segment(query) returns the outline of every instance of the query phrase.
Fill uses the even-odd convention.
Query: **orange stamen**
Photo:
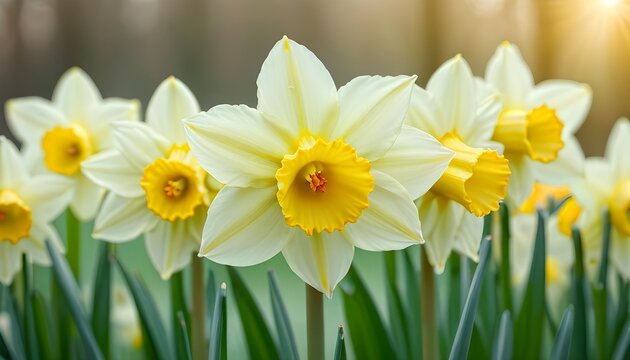
[[[315,173],[310,175],[310,179],[309,181],[310,187],[313,192],[319,191],[320,192],[325,192],[327,180],[322,176],[321,171],[316,171]]]
[[[1,211],[0,212],[0,221],[2,221],[6,219],[6,213],[5,213]]]

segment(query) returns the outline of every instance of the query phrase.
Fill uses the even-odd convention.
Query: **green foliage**
[[[216,293],[216,297],[213,303],[214,303],[210,335],[209,354],[209,360],[225,360],[227,357],[227,322],[226,301],[227,291],[226,284],[222,283],[218,291],[213,291]]]
[[[573,330],[574,310],[572,306],[569,306],[565,311],[562,318],[553,346],[551,354],[552,359],[568,359],[569,357]]]
[[[513,343],[513,323],[511,314],[509,310],[505,310],[502,314],[498,331],[498,333],[495,337],[495,342],[493,347],[492,360],[512,359],[513,355],[512,347]]]
[[[345,360],[346,358],[345,338],[342,326],[339,326],[338,331],[337,339],[335,347],[334,360]]]
[[[298,353],[289,317],[286,310],[284,303],[281,297],[274,271],[269,271],[269,276],[270,290],[273,314],[279,340],[280,354],[282,360],[294,360],[299,359]]]
[[[98,262],[94,284],[92,298],[92,327],[98,343],[103,352],[103,355],[108,359],[110,350],[110,335],[109,331],[110,327],[111,289],[111,281],[112,275],[110,255],[113,255],[114,245],[103,242],[100,245]]]

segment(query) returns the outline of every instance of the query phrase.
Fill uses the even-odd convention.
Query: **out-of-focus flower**
[[[497,209],[506,192],[510,172],[507,160],[494,149],[500,149],[501,145],[490,141],[501,105],[498,94],[482,82],[474,78],[468,64],[461,56],[457,55],[442,65],[429,80],[426,91],[419,87],[415,88],[406,122],[413,127],[427,132],[439,140],[442,144],[455,152],[455,156],[441,177],[426,195],[416,201],[425,234],[428,259],[439,273],[443,270],[450,253],[454,249],[476,261],[483,228],[483,216]]]
[[[121,287],[114,287],[112,296],[113,304],[113,310],[111,316],[112,323],[114,328],[115,346],[114,348],[123,353],[127,353],[130,351],[141,349],[142,345],[142,333],[137,313],[136,308],[127,291]],[[119,354],[119,358],[127,358],[121,354]]]
[[[110,191],[105,200],[96,218],[93,237],[111,242],[125,242],[144,234],[146,247],[153,265],[165,280],[188,264],[192,253],[199,249],[203,225],[208,207],[221,185],[203,170],[189,151],[181,120],[200,111],[197,100],[185,84],[171,76],[161,83],[151,98],[147,110],[146,123],[122,121],[113,123],[113,149],[101,153],[84,162],[82,168],[87,177]]]
[[[50,241],[59,251],[63,251],[63,246],[55,229],[50,224],[67,206],[72,195],[72,182],[65,177],[51,174],[46,174],[31,176],[25,167],[23,159],[13,144],[3,136],[0,136],[0,282],[7,285],[11,283],[16,273],[22,268],[22,254],[26,254],[29,261],[48,266],[50,261],[45,244],[46,240]]]
[[[574,187],[574,192],[577,200],[582,205],[584,210],[578,221],[578,226],[581,230],[589,262],[593,262],[600,257],[603,226],[603,218],[605,210],[608,210],[612,224],[611,229],[610,258],[612,264],[625,279],[630,279],[630,159],[628,152],[630,141],[630,122],[625,117],[617,121],[608,140],[606,149],[605,158],[587,158],[585,164],[585,171],[583,180],[576,183]]]
[[[138,120],[139,104],[138,100],[128,100],[113,98],[103,100],[97,88],[88,75],[78,68],[72,68],[61,77],[54,91],[52,101],[37,97],[28,97],[9,100],[6,104],[6,112],[8,125],[18,139],[23,142],[25,155],[33,173],[51,172],[63,175],[73,182],[74,193],[70,206],[75,216],[83,221],[92,220],[106,191],[89,180],[81,173],[81,163],[111,147],[111,138],[110,123],[117,120]]]
[[[548,80],[534,86],[532,73],[523,59],[517,47],[505,41],[498,48],[488,63],[486,71],[486,81],[497,89],[502,96],[503,106],[494,130],[493,140],[504,144],[504,155],[508,159],[512,173],[508,189],[508,200],[512,206],[518,206],[529,196],[535,180],[554,185],[571,185],[571,179],[581,176],[583,169],[583,154],[578,142],[573,135],[582,124],[589,110],[593,93],[588,85],[566,80]]]
[[[273,48],[262,66],[258,81],[258,108],[221,105],[185,121],[190,147],[204,168],[225,185],[209,208],[200,254],[216,262],[239,266],[247,266],[265,261],[281,251],[293,271],[308,284],[329,296],[348,270],[356,247],[373,251],[400,249],[422,242],[419,219],[412,199],[423,195],[442,174],[453,154],[424,132],[402,125],[407,112],[415,78],[406,76],[391,77],[365,76],[356,78],[338,90],[326,68],[308,49],[284,37]]]

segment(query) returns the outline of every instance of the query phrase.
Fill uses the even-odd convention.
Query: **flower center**
[[[612,224],[616,227],[619,232],[626,236],[630,236],[630,179],[619,182],[613,190],[613,195],[609,202],[609,210]]]
[[[170,149],[165,157],[157,159],[146,167],[140,183],[145,192],[148,208],[163,220],[172,222],[178,219],[186,219],[193,216],[197,207],[203,205],[208,206],[210,202],[210,196],[206,184],[206,174],[189,152],[188,145],[180,146],[175,145]]]
[[[17,194],[9,190],[0,190],[0,241],[8,241],[16,245],[21,239],[29,236],[30,231],[32,224],[32,216],[31,209],[21,200]]]
[[[558,227],[560,232],[569,237],[573,236],[572,235],[572,228],[575,223],[579,217],[582,211],[582,209],[577,202],[574,197],[572,197],[566,201],[558,211]]]
[[[508,164],[508,160],[494,150],[475,148],[469,146],[462,142],[458,135],[454,133],[448,133],[439,140],[442,144],[456,153],[444,173],[432,188],[431,192],[457,202],[463,205],[468,211],[477,216],[484,216],[493,211],[498,209],[500,200],[505,197],[509,178],[511,173]]]
[[[521,154],[525,154],[534,160],[546,163],[550,162],[556,159],[559,151],[564,147],[564,143],[562,139],[562,130],[564,125],[557,116],[555,110],[548,108],[545,104],[528,112],[517,110],[507,110],[502,112],[499,117],[494,134],[493,139],[504,144],[506,153]]]
[[[88,134],[82,126],[74,124],[68,127],[55,127],[46,132],[42,139],[42,146],[44,154],[44,161],[48,169],[54,172],[66,175],[73,175],[80,171],[80,163],[94,152],[94,150]]]
[[[320,139],[314,139],[309,137],[308,141],[302,141],[295,153],[283,156],[282,167],[275,173],[278,187],[277,197],[288,226],[298,226],[310,236],[323,231],[331,232],[344,229],[346,223],[355,223],[363,211],[368,207],[368,195],[373,190],[374,182],[369,161],[357,155],[355,149],[341,140],[330,142]]]

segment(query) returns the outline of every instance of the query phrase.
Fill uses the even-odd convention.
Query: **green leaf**
[[[343,330],[343,326],[340,325],[338,329],[338,334],[336,343],[334,356],[334,360],[344,360],[346,359],[345,338]]]
[[[260,359],[278,359],[279,356],[277,348],[262,314],[254,298],[241,277],[235,269],[231,267],[227,267],[229,277],[231,281],[232,289],[239,314],[247,342],[250,357]]]
[[[607,289],[608,269],[611,227],[610,216],[607,210],[603,212],[603,224],[602,247],[600,261],[600,266],[597,280],[593,286],[592,290],[592,294],[594,313],[596,346],[598,358],[602,359],[607,358],[608,351],[607,346],[608,335],[607,316]]]
[[[143,342],[151,350],[151,354],[161,360],[171,359],[173,355],[167,340],[167,333],[162,322],[156,305],[148,290],[137,276],[130,274],[120,261],[116,258],[114,258],[121,272],[131,294],[134,300],[143,330]]]
[[[227,359],[227,340],[226,342],[227,327],[226,296],[227,292],[226,283],[221,283],[219,291],[216,291],[216,298],[214,302],[214,309],[212,317],[211,330],[210,334],[209,355],[209,360],[223,360]]]
[[[27,357],[30,359],[40,359],[39,350],[35,322],[31,300],[32,283],[32,266],[28,259],[26,254],[22,254],[23,293],[23,312],[24,318],[23,322],[24,326],[24,331],[26,343]]]
[[[40,351],[40,355],[42,359],[54,359],[58,357],[54,353],[52,345],[52,340],[50,335],[52,330],[50,326],[50,318],[43,295],[38,291],[35,290],[31,292],[31,302],[37,338]]]
[[[188,333],[188,329],[185,317],[182,311],[178,311],[176,315],[178,321],[175,325],[174,331],[180,334],[183,344],[183,357],[178,357],[178,359],[183,359],[190,360],[192,359],[191,348]]]
[[[299,357],[289,317],[280,293],[275,274],[272,270],[268,272],[270,285],[270,289],[272,308],[280,345],[280,355],[282,359],[299,359]]]
[[[217,290],[217,286],[214,273],[211,268],[208,271],[208,275],[206,283],[206,309],[207,309],[206,313],[207,317],[206,319],[208,324],[212,324],[212,316],[213,312],[212,311],[215,307],[216,296]]]
[[[6,287],[0,283],[0,310],[4,311],[8,314],[9,318],[11,333],[11,342],[4,342],[12,356],[13,359],[26,359],[26,350],[24,346],[24,342],[22,336],[22,331],[18,313],[10,291],[8,287]]]
[[[466,359],[470,343],[475,321],[475,315],[485,271],[490,257],[490,241],[487,239],[483,239],[480,250],[480,261],[475,271],[468,296],[465,303],[461,318],[450,354],[448,359]]]
[[[190,329],[188,328],[190,323],[189,313],[187,308],[184,294],[183,275],[183,271],[179,271],[171,276],[170,282],[171,304],[171,321],[172,321],[175,349],[177,358],[181,359],[185,358],[190,350],[187,347],[186,341],[189,337]],[[184,323],[187,324],[186,333],[186,338],[184,338],[183,333],[179,330],[180,324],[179,313],[181,313],[184,318]]]
[[[512,286],[512,282],[510,258],[510,240],[511,236],[510,232],[509,209],[505,203],[501,203],[499,213],[500,211],[501,223],[501,262],[500,275],[502,299],[502,310],[508,310],[513,314]]]
[[[620,338],[612,357],[613,360],[622,360],[627,359],[627,357],[630,352],[630,325],[628,325]]]
[[[514,355],[516,359],[535,359],[540,357],[545,311],[546,252],[546,244],[545,221],[542,211],[538,209],[538,222],[533,254],[528,281],[522,305],[515,322],[515,332],[517,335],[514,339]]]
[[[4,359],[17,359],[18,357],[14,354],[13,350],[9,347],[4,339],[4,334],[3,336],[2,331],[0,331],[0,356]]]
[[[513,325],[511,313],[507,309],[502,314],[499,327],[497,336],[495,337],[495,341],[493,349],[492,360],[512,359],[513,332]]]
[[[562,317],[556,337],[553,345],[551,358],[555,360],[564,359],[568,359],[570,354],[572,334],[573,332],[574,310],[573,306],[569,305],[569,306],[565,311]]]
[[[94,286],[93,290],[92,305],[92,327],[98,343],[103,352],[103,355],[108,359],[110,351],[110,330],[111,286],[112,276],[110,254],[113,255],[115,245],[104,242],[100,242],[99,247],[99,255],[94,284],[99,284]]]
[[[625,323],[626,323],[628,317],[628,313],[630,298],[630,283],[624,280],[622,276],[618,275],[618,281],[619,287],[617,305],[617,310],[615,314],[614,321],[614,330],[610,348],[613,349],[618,342],[623,332]]]
[[[352,265],[345,278],[340,285],[343,302],[343,307],[349,331],[351,335],[352,346],[357,359],[388,359],[395,358],[395,354],[388,334],[371,295],[353,266]]]
[[[385,260],[387,309],[388,310],[390,330],[395,344],[394,350],[397,352],[398,358],[403,359],[409,358],[408,353],[409,353],[408,344],[407,320],[404,308],[402,302],[400,292],[397,285],[397,252],[391,251],[383,252]]]
[[[571,292],[572,303],[575,309],[574,324],[574,341],[572,341],[571,357],[575,359],[586,359],[588,354],[587,344],[588,344],[587,332],[588,326],[587,322],[586,293],[586,284],[582,246],[581,234],[575,227],[572,231],[575,258],[574,273],[572,281]]]
[[[64,258],[60,257],[49,241],[46,241],[46,246],[51,260],[53,272],[66,301],[66,304],[77,327],[80,336],[85,347],[87,357],[91,359],[103,359],[103,356],[99,348],[94,335],[90,327],[88,317],[82,303],[79,289],[68,264]]]
[[[410,358],[419,360],[422,356],[422,347],[420,321],[420,302],[419,277],[419,272],[412,262],[410,252],[414,250],[412,247],[401,252],[403,256],[403,262],[406,298],[405,305],[407,317],[410,321],[407,322],[409,336]]]

